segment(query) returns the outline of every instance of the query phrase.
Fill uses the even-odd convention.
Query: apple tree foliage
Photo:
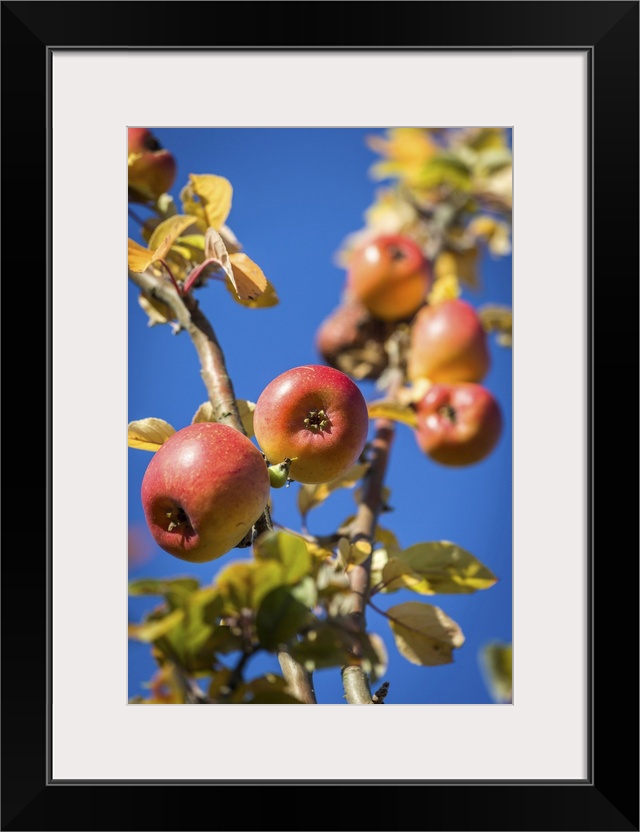
[[[466,638],[456,622],[424,596],[489,592],[498,577],[469,552],[450,541],[418,541],[403,549],[392,529],[379,523],[390,493],[384,479],[395,429],[417,429],[416,403],[424,394],[429,379],[410,380],[406,374],[408,323],[369,320],[371,338],[345,345],[333,359],[355,382],[375,378],[381,396],[367,403],[373,436],[357,463],[347,473],[330,482],[297,485],[298,528],[280,528],[268,508],[239,548],[238,557],[214,572],[211,582],[203,585],[193,577],[132,580],[129,594],[149,597],[149,611],[139,623],[130,623],[129,638],[147,643],[158,666],[146,697],[133,697],[134,703],[315,703],[313,672],[330,667],[340,674],[348,703],[383,703],[393,680],[386,680],[386,644],[369,622],[390,628],[397,650],[409,662],[426,667],[450,663]],[[345,235],[338,260],[346,269],[353,250],[377,233],[405,234],[418,244],[432,266],[433,278],[426,304],[459,297],[463,286],[478,287],[480,255],[484,246],[496,257],[511,251],[512,153],[503,129],[393,128],[369,140],[379,159],[373,173],[392,183],[378,191],[361,230]],[[140,234],[146,245],[128,240],[128,276],[140,289],[139,302],[150,323],[189,333],[197,352],[208,397],[194,413],[192,422],[222,421],[253,437],[253,402],[234,398],[232,382],[226,375],[223,348],[197,302],[197,292],[210,281],[220,281],[236,302],[250,309],[274,307],[279,301],[276,289],[228,226],[233,190],[231,182],[213,172],[188,176],[177,204],[167,192],[156,196],[130,188],[129,201],[149,209],[151,217],[141,222]],[[331,533],[320,537],[308,533],[308,515],[340,489],[354,489],[358,510]],[[501,702],[511,696],[511,645],[495,643],[488,647],[483,661],[489,683]],[[129,446],[153,454],[177,429],[156,414],[129,424]],[[477,310],[483,325],[506,349],[512,345],[511,308],[491,304]],[[414,593],[416,599],[380,610],[376,597],[403,589]],[[272,653],[277,671],[252,675],[251,658]],[[139,155],[129,156],[130,171]]]

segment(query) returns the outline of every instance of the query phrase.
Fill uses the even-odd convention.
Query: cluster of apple
[[[458,297],[449,297],[443,300],[429,300],[433,279],[431,265],[421,248],[411,237],[401,234],[381,234],[369,239],[354,251],[349,260],[342,302],[320,326],[316,335],[316,347],[327,363],[350,374],[361,365],[365,367],[355,377],[377,379],[388,365],[390,336],[401,328],[407,333],[407,346],[401,361],[401,367],[416,414],[415,436],[420,449],[438,463],[450,466],[467,466],[483,460],[495,448],[502,431],[501,410],[494,396],[481,382],[489,371],[490,357],[486,331],[473,305]]]
[[[174,433],[156,451],[144,475],[141,490],[142,503],[150,532],[160,548],[179,558],[192,562],[206,562],[220,557],[243,541],[267,507],[271,487],[280,487],[291,479],[301,483],[324,483],[339,477],[357,461],[366,444],[369,422],[367,403],[358,386],[342,371],[322,365],[293,367],[271,381],[258,397],[253,416],[255,435],[259,448],[245,434],[225,424],[206,422],[193,424]]]

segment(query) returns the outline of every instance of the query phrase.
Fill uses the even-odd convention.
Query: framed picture
[[[46,289],[29,290],[18,314],[25,334],[42,333],[46,360],[46,472],[40,507],[47,520],[42,548],[6,547],[3,566],[5,704],[2,829],[183,829],[221,825],[213,814],[226,798],[236,828],[335,828],[343,822],[318,789],[352,788],[357,807],[348,825],[363,829],[638,830],[637,701],[637,615],[637,523],[631,533],[621,464],[629,455],[628,420],[611,424],[624,409],[595,384],[595,367],[623,366],[636,379],[638,288],[638,2],[377,3],[364,7],[309,4],[292,16],[291,6],[251,4],[250,16],[230,3],[4,3],[3,7],[6,273],[30,273],[31,247],[41,240]],[[127,466],[124,438],[129,367],[126,297],[113,275],[123,268],[124,130],[131,124],[174,128],[350,128],[498,125],[512,131],[514,156],[513,271],[513,591],[514,701],[506,706],[464,703],[399,704],[387,709],[251,709],[135,708],[127,700],[126,564]],[[261,804],[259,819],[236,808],[249,791]],[[26,391],[28,363],[19,360],[11,388]],[[607,426],[608,452],[595,456],[595,427]],[[21,489],[33,490],[32,464],[18,466]],[[612,511],[602,499],[595,513],[596,472],[601,493],[617,492]],[[40,231],[23,248],[26,211]],[[282,789],[304,811],[287,818]],[[43,315],[39,320],[30,307],[38,298]],[[165,384],[181,387],[168,368]],[[619,750],[631,743],[630,762]]]

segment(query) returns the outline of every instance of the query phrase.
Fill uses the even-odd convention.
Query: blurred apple
[[[168,192],[173,185],[176,177],[177,169],[176,161],[171,152],[163,147],[153,133],[147,128],[128,128],[128,174],[129,200],[133,202],[147,202],[151,200],[155,201],[161,194]]]
[[[400,234],[383,234],[367,241],[353,252],[349,260],[346,283],[347,292],[355,297],[377,318],[387,321],[396,321],[410,318],[424,303],[432,281],[430,265],[417,243],[410,237]]]
[[[407,369],[408,377],[412,380],[427,378],[433,382],[478,382],[482,380],[490,368],[490,355],[486,333],[479,315],[471,304],[459,298],[445,300],[434,305],[427,305],[420,309],[412,324]]]
[[[385,342],[390,333],[390,324],[373,317],[363,304],[352,298],[345,297],[342,303],[331,312],[321,323],[316,332],[315,341],[316,350],[329,365],[357,379],[377,379],[388,364],[388,355],[385,349]]]
[[[489,390],[482,385],[473,383],[434,384],[416,404],[417,418],[416,439],[419,446],[434,461],[449,466],[464,466],[473,464],[486,458],[496,446],[502,431],[502,414],[496,399]]]

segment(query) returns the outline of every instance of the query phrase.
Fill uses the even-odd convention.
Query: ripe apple
[[[169,150],[164,149],[153,133],[147,128],[128,128],[128,154],[129,158],[128,173],[129,199],[135,202],[146,202],[150,200],[155,200],[162,194],[168,192],[174,183],[177,171],[177,166],[175,158]]]
[[[246,535],[263,512],[270,495],[269,475],[263,456],[251,440],[237,430],[224,424],[205,422],[190,425],[176,432],[156,451],[144,475],[141,488],[141,496],[147,524],[156,542],[162,549],[183,560],[198,563],[214,560],[236,546]]]
[[[406,235],[398,234],[383,234],[370,239],[353,252],[348,265],[346,281],[346,291],[365,305],[372,315],[384,321],[396,321],[410,318],[424,303],[432,281],[430,264],[415,241]]]
[[[479,382],[484,378],[490,367],[490,355],[486,332],[474,307],[465,300],[454,298],[421,308],[412,323],[407,368],[408,379],[428,378],[431,382]]]
[[[309,365],[292,368],[273,379],[264,389],[258,398],[253,415],[253,422],[256,440],[270,463],[276,464],[287,458],[291,459],[290,475],[292,479],[302,483],[317,483],[328,482],[346,472],[357,460],[365,446],[369,425],[367,404],[358,386],[348,376],[337,369],[321,365]]]
[[[453,384],[434,384],[416,404],[417,416],[416,440],[422,451],[438,463],[449,466],[467,466],[486,458],[496,445],[502,431],[502,414],[496,399],[489,390],[482,385],[473,383],[457,383]]]
[[[378,379],[388,363],[388,357],[384,344],[390,332],[391,324],[373,317],[364,305],[355,299],[345,297],[341,303],[322,321],[316,332],[315,343],[317,352],[329,365],[344,372],[348,375],[360,379]]]

